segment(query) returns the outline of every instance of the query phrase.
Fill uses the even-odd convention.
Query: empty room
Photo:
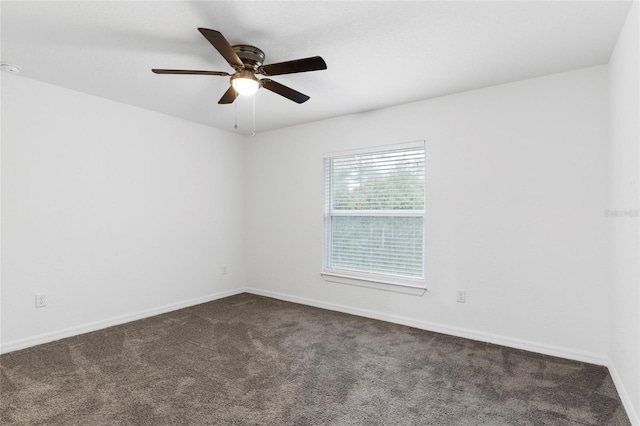
[[[636,1],[11,1],[0,1],[1,250],[0,325],[0,424],[7,425],[640,425],[640,3]]]

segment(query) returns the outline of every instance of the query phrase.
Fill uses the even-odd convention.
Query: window
[[[424,142],[379,148],[375,150],[329,154],[325,156],[325,177],[324,246],[323,275],[351,279],[424,289],[424,222],[425,200],[425,151]]]

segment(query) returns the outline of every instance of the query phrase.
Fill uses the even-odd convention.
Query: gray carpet
[[[1,424],[35,425],[600,425],[630,425],[606,368],[473,341],[252,295],[243,294],[209,303],[0,356]]]

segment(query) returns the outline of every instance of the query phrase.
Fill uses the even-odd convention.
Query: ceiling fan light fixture
[[[252,95],[256,93],[260,86],[259,80],[250,72],[245,70],[239,73],[231,78],[231,82],[232,86],[236,92],[240,95],[244,96],[248,96]]]

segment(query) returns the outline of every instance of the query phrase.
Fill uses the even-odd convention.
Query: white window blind
[[[399,148],[388,148],[373,152],[331,155],[325,156],[325,235],[323,272],[376,280],[401,283],[424,279],[425,148],[423,142]]]

